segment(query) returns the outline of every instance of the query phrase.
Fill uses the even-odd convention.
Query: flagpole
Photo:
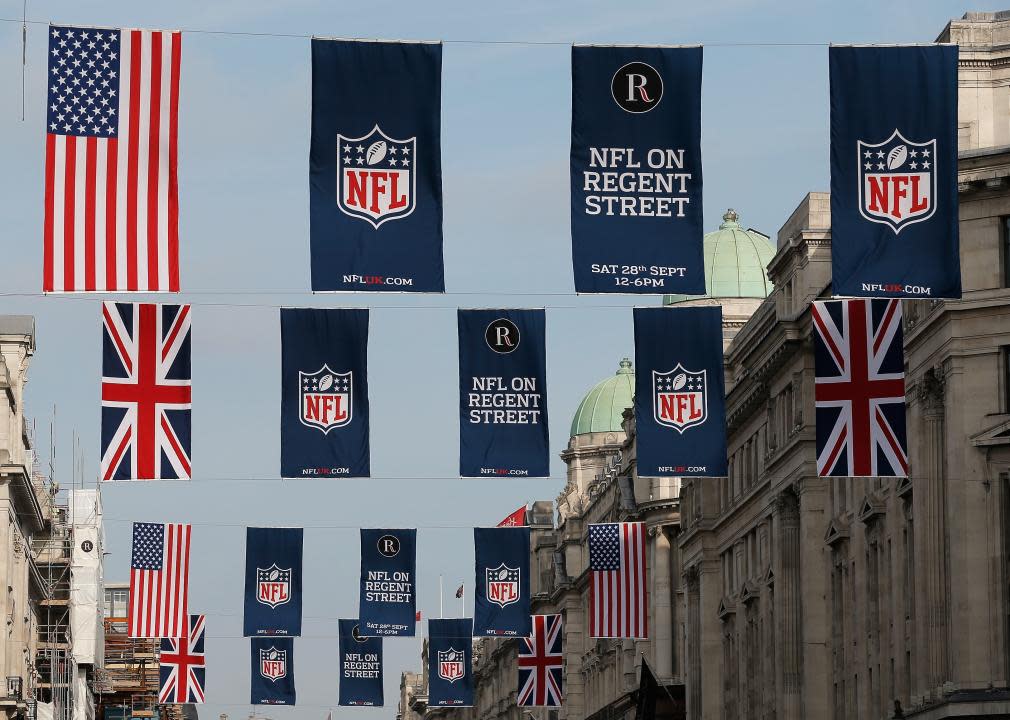
[[[649,668],[650,672],[656,680],[657,685],[663,688],[664,691],[673,703],[677,704],[677,701],[663,683],[659,682],[659,680],[656,675],[652,670],[651,665],[647,660],[644,652],[640,652],[641,658],[643,663]]]
[[[443,607],[443,577],[440,573],[439,580],[440,619],[444,618]]]

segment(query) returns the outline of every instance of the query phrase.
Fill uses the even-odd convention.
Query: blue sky
[[[240,638],[244,525],[305,526],[305,637],[296,641],[298,706],[261,712],[271,718],[323,718],[336,701],[337,619],[357,613],[358,527],[419,527],[419,606],[425,617],[438,616],[438,575],[443,574],[448,596],[463,578],[473,593],[472,526],[492,524],[529,499],[554,499],[563,486],[564,466],[556,456],[565,446],[572,414],[583,394],[632,350],[630,299],[572,296],[567,181],[570,117],[569,43],[704,44],[703,141],[706,228],[714,230],[727,206],[738,209],[743,223],[773,236],[807,191],[828,189],[827,49],[819,43],[928,42],[968,7],[944,1],[816,2],[729,0],[706,2],[513,2],[494,5],[443,0],[425,3],[232,0],[225,2],[30,2],[28,18],[59,23],[457,41],[516,40],[560,43],[528,45],[446,42],[443,60],[442,142],[445,209],[446,296],[309,296],[308,291],[309,41],[305,39],[187,33],[183,41],[180,147],[180,222],[183,300],[193,303],[194,482],[127,484],[103,487],[108,544],[107,580],[124,580],[128,571],[131,520],[191,521],[195,525],[191,607],[208,614],[208,717],[248,715],[248,641]],[[96,298],[11,296],[41,289],[45,27],[29,25],[25,122],[21,122],[21,26],[0,22],[0,312],[36,315],[39,347],[29,372],[27,403],[48,461],[48,424],[57,406],[57,476],[64,488],[72,484],[72,433],[80,437],[84,483],[92,485],[97,472],[100,356],[100,303]],[[371,306],[370,368],[373,476],[370,480],[278,482],[279,305]],[[549,405],[554,480],[454,480],[458,450],[455,307],[547,307]],[[363,719],[394,715],[400,670],[419,668],[419,639],[386,641],[386,709],[352,711]],[[3,0],[0,16],[21,17],[21,2]],[[1001,9],[999,3],[980,3],[970,9]]]

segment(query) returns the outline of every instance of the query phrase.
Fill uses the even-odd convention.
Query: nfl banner
[[[441,43],[343,41],[312,39],[312,119],[310,161],[310,219],[312,291],[443,292],[441,159],[440,152]]]
[[[244,636],[270,635],[297,636],[301,634],[302,596],[302,566],[303,532],[302,528],[264,528],[248,527],[247,531],[246,548]]]
[[[340,619],[339,624],[339,651],[340,661],[339,706],[383,706],[383,680],[382,637],[367,637],[361,634],[358,620]]]
[[[832,288],[834,296],[961,298],[957,180],[957,75],[958,47],[954,45],[890,47],[830,47]]]
[[[815,405],[817,468],[819,476],[880,477],[908,477],[903,335],[901,301],[896,299],[851,299],[841,301],[813,302],[811,310],[815,359]]]
[[[662,293],[705,294],[702,203],[701,114],[702,48],[575,46],[572,51],[572,130],[570,164],[571,192],[571,226],[575,287],[579,293]]]
[[[473,705],[474,687],[471,664],[472,658],[472,618],[461,619],[429,619],[429,654],[428,658],[429,688],[429,707],[445,706],[458,707],[469,707]]]
[[[549,453],[546,376],[545,313],[543,309],[519,310],[462,310],[458,311],[460,407],[460,476],[465,477],[510,476],[549,477]]]
[[[250,639],[251,649],[251,696],[250,703],[254,705],[295,705],[296,699],[293,657],[293,637],[255,637]]]
[[[635,386],[634,410],[636,419],[638,473],[643,476],[680,476],[721,477],[727,474],[727,460],[721,307],[659,308],[634,308],[635,347],[637,367]]]
[[[361,558],[360,573],[359,617],[362,636],[414,636],[416,617],[416,529],[360,529]]]
[[[490,636],[528,637],[531,631],[529,567],[530,563],[530,527],[474,528],[475,558],[475,605],[473,629],[473,637]]]
[[[369,450],[369,410],[367,374],[368,309],[295,309],[283,308],[281,312],[282,367],[281,438],[281,475],[285,478],[324,477],[367,477],[370,471]]]

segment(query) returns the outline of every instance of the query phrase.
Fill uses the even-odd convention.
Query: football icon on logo
[[[672,388],[675,390],[679,390],[683,388],[686,384],[687,379],[685,373],[680,373],[674,377],[672,383]]]
[[[902,166],[905,162],[908,156],[908,150],[906,145],[900,145],[891,149],[887,155],[887,166],[889,170],[893,170]]]
[[[333,385],[333,375],[327,374],[322,376],[319,381],[319,391],[324,392],[329,390]]]
[[[387,142],[380,140],[372,143],[368,148],[366,154],[366,161],[369,166],[375,165],[383,160],[387,154]]]

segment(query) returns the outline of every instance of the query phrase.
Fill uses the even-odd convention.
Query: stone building
[[[687,709],[689,718],[889,718],[1004,717],[1010,714],[1010,494],[1010,238],[1007,219],[1010,215],[1010,107],[1006,88],[1010,13],[971,13],[947,26],[938,40],[961,44],[959,64],[959,186],[963,299],[904,301],[907,419],[910,473],[908,480],[816,478],[810,302],[830,295],[830,202],[826,193],[809,194],[779,232],[777,251],[768,268],[776,289],[731,343],[726,355],[730,474],[725,479],[684,481],[680,543],[683,564]]]
[[[36,349],[35,320],[27,316],[0,316],[0,505],[6,508],[0,521],[0,585],[7,589],[0,603],[7,624],[0,655],[0,717],[63,720],[93,720],[93,696],[91,685],[93,658],[78,663],[74,655],[71,590],[74,586],[71,577],[79,554],[74,551],[66,501],[57,499],[58,486],[37,467],[33,433],[24,407],[28,367]],[[97,611],[91,619],[91,643],[97,639]],[[91,553],[100,567],[100,547]],[[74,500],[71,493],[59,497]],[[81,618],[79,629],[88,624]],[[87,522],[97,532],[98,526]]]
[[[35,330],[33,318],[24,316],[0,316],[0,502],[6,511],[0,514],[0,585],[7,589],[0,599],[0,606],[7,621],[0,657],[0,711],[7,718],[26,717],[37,686],[42,680],[35,666],[39,627],[38,606],[44,595],[41,577],[30,552],[30,539],[43,531],[48,518],[49,496],[44,484],[34,473],[34,457],[28,420],[25,413],[24,396],[28,367],[35,350]]]

